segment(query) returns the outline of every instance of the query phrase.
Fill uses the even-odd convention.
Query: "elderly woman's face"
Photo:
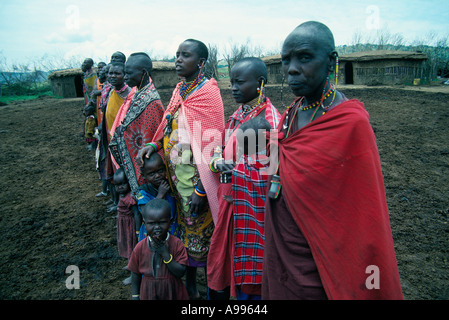
[[[329,67],[331,62],[329,55],[320,44],[316,38],[310,35],[298,33],[289,35],[283,45],[281,53],[282,66],[287,82],[295,96],[303,96],[310,97],[321,96],[324,84],[329,71]]]

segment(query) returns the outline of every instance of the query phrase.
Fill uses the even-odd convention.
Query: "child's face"
[[[83,111],[84,116],[87,116],[85,117],[92,115],[93,115],[93,110],[90,108],[84,108]]]
[[[114,176],[113,182],[115,186],[116,192],[121,195],[127,194],[130,190],[130,187],[128,182],[124,173],[120,173],[120,174]]]
[[[143,218],[145,226],[147,233],[152,239],[163,240],[167,237],[167,233],[169,229],[170,225],[170,212],[165,209],[156,209],[149,207],[145,207],[143,214]]]
[[[260,84],[253,71],[253,68],[249,67],[247,63],[241,64],[236,64],[231,71],[230,76],[231,85],[233,98],[238,103],[246,103],[256,98],[259,94],[257,90]]]
[[[156,187],[159,187],[160,183],[165,180],[166,180],[166,169],[162,159],[157,158],[157,159],[150,161],[145,161],[144,167],[143,167],[141,172],[145,179],[150,183]]]

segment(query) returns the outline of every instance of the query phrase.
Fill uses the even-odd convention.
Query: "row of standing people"
[[[402,295],[389,222],[379,158],[374,135],[362,103],[347,98],[330,83],[329,76],[338,73],[338,59],[330,30],[322,23],[308,22],[297,27],[286,39],[282,48],[282,64],[286,81],[297,98],[281,116],[264,93],[267,76],[266,66],[260,59],[247,58],[234,65],[230,75],[233,97],[240,106],[225,124],[223,104],[217,82],[204,76],[202,71],[208,56],[207,48],[201,41],[190,39],[181,43],[176,54],[176,72],[182,79],[173,92],[169,105],[164,109],[150,76],[151,68],[133,60],[152,60],[142,54],[131,55],[120,67],[128,89],[123,89],[112,77],[118,64],[112,64],[109,71],[110,81],[116,94],[129,91],[122,103],[106,104],[103,109],[103,137],[110,139],[103,145],[118,191],[127,190],[132,195],[127,207],[134,206],[131,236],[135,239],[127,252],[134,299],[166,299],[199,298],[196,282],[196,269],[202,267],[206,268],[209,299],[228,299],[232,296],[242,299],[401,299]],[[276,141],[267,136],[270,145],[277,144],[279,160],[275,170],[268,178],[262,171],[269,166],[268,148],[257,148],[255,154],[242,146],[238,136],[246,129],[276,129],[279,137]],[[374,289],[368,285],[366,269],[370,266],[379,267],[382,287]],[[106,114],[110,105],[118,106],[116,118],[109,130]],[[165,205],[154,202],[153,198],[165,198]],[[185,287],[179,280],[185,274]],[[220,132],[219,139],[214,139],[214,132]],[[124,184],[129,188],[117,187]]]

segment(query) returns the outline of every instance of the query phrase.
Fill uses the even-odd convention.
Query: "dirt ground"
[[[126,260],[118,256],[116,244],[116,218],[105,210],[105,199],[94,197],[100,190],[100,183],[94,164],[93,152],[87,150],[82,134],[83,117],[81,111],[82,99],[57,99],[43,97],[34,101],[12,103],[0,108],[0,160],[2,176],[0,183],[0,299],[7,300],[37,299],[130,300],[130,286],[122,286],[122,280],[129,275],[122,269],[126,264]],[[341,89],[348,97],[359,99],[365,103],[377,138],[382,163],[393,234],[404,295],[407,300],[449,299],[449,129],[449,93],[431,92],[393,88],[362,88],[350,87]],[[65,271],[70,265],[78,266],[80,274],[80,289],[69,290],[65,284],[70,274]],[[281,106],[280,87],[267,86],[267,94],[276,106]],[[227,116],[235,109],[229,90],[222,90]],[[204,272],[199,270],[200,293],[205,297]],[[172,92],[163,89],[160,93],[165,106]],[[285,87],[283,97],[284,104],[289,104],[293,97]]]

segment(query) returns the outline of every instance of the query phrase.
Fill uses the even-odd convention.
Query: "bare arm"
[[[143,275],[132,272],[131,273],[131,281],[132,289],[131,287],[132,293],[132,299],[135,300],[140,300],[140,289],[142,276]]]

